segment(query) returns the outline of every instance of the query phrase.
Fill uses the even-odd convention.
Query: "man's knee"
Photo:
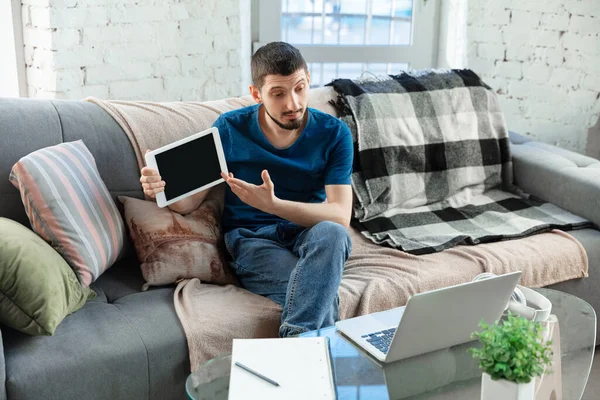
[[[309,232],[316,237],[322,244],[334,248],[340,247],[349,253],[351,248],[351,240],[347,229],[343,225],[329,221],[324,221],[314,225]]]

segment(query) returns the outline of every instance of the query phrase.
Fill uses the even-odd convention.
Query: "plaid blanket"
[[[566,230],[591,226],[590,222],[548,203],[531,198],[513,185],[511,156],[507,129],[495,93],[471,70],[406,72],[384,78],[354,81],[340,78],[329,84],[340,94],[335,104],[353,134],[355,153],[352,181],[355,197],[353,226],[373,242],[400,249],[413,254],[425,254],[443,250],[458,244],[472,244],[518,238],[556,228]]]

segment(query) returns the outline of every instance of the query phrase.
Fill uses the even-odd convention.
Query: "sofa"
[[[190,372],[190,365],[186,337],[176,314],[173,303],[174,286],[155,287],[142,293],[143,280],[133,246],[129,242],[125,256],[91,285],[98,297],[87,301],[82,309],[66,317],[52,336],[30,336],[4,326],[0,326],[0,399],[26,399],[40,397],[48,399],[181,399],[185,397],[185,381]],[[117,196],[143,197],[134,150],[120,126],[100,107],[84,101],[18,99],[0,99],[0,177],[0,217],[9,218],[25,225],[29,224],[19,192],[8,180],[11,168],[20,158],[38,149],[60,143],[82,139],[95,158],[101,176],[119,207]],[[600,161],[535,141],[511,132],[515,184],[525,191],[555,204],[600,225]],[[589,302],[596,310],[600,309],[600,232],[594,228],[569,232],[585,247],[589,262],[589,277],[553,284],[551,288],[570,293]],[[335,96],[330,89],[312,90],[310,105],[332,112],[326,103]]]

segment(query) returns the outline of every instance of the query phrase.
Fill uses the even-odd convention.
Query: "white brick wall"
[[[600,0],[469,0],[468,34],[469,38],[469,67],[482,76],[485,82],[494,88],[498,94],[509,129],[535,138],[539,140],[583,153],[586,149],[588,129],[592,127],[600,117]]]
[[[106,99],[164,101],[192,100],[202,101],[246,94],[249,79],[250,7],[251,0],[22,0],[23,27],[29,91],[31,97],[79,99],[90,95]]]

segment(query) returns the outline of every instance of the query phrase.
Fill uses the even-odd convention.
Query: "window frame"
[[[325,44],[310,45],[290,43],[300,50],[307,63],[375,63],[408,64],[410,69],[417,69],[434,68],[437,64],[437,56],[439,44],[439,26],[440,4],[439,0],[413,0],[413,14],[411,44],[407,45],[347,45]],[[282,41],[281,30],[282,0],[256,0],[253,10],[254,30],[253,52],[268,42]]]
[[[0,10],[3,14],[2,21],[7,25],[3,25],[2,37],[0,37],[0,53],[4,54],[2,73],[0,80],[0,97],[4,96],[15,97],[28,97],[28,92],[24,51],[22,8],[21,0],[10,0],[0,6]]]

